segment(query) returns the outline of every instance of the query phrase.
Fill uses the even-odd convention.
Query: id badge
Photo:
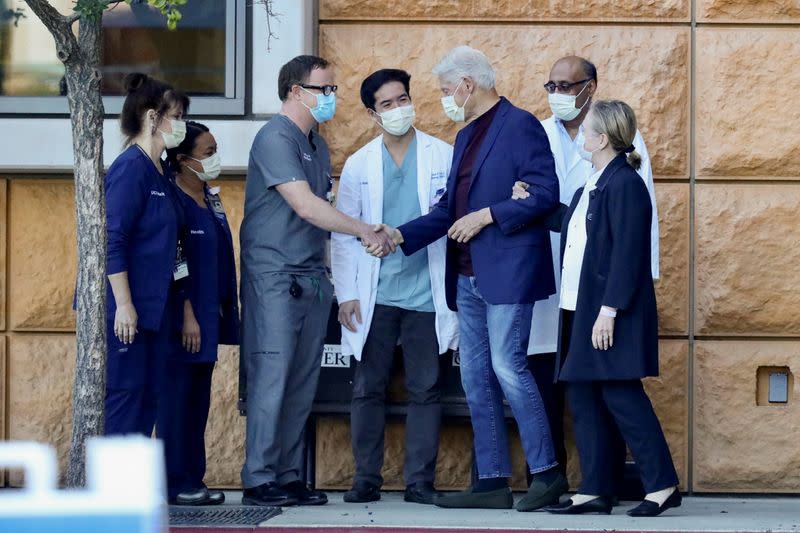
[[[213,211],[218,215],[224,215],[224,209],[221,201],[219,196],[209,196],[209,203]]]
[[[187,277],[189,274],[188,264],[186,260],[181,260],[176,262],[173,273],[173,277],[175,281],[177,281]]]

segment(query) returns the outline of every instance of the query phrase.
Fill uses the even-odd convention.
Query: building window
[[[118,114],[121,110],[124,92],[122,81],[129,72],[143,72],[166,81],[187,92],[192,98],[191,114],[244,114],[244,98],[245,0],[192,0],[182,7],[182,18],[176,31],[167,30],[165,17],[141,0],[135,0],[132,4],[120,3],[106,11],[103,16],[102,64],[104,105],[107,114]],[[21,114],[68,114],[63,66],[57,59],[53,39],[33,13],[17,0],[0,0],[0,13],[21,5],[25,16],[14,23],[12,18],[0,21],[0,113]],[[49,0],[62,13],[70,12],[75,0]]]

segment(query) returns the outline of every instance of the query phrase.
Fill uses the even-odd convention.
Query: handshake
[[[367,227],[359,237],[362,244],[366,249],[366,252],[376,257],[381,258],[395,252],[398,245],[403,243],[403,238],[400,231],[385,224],[375,224]]]

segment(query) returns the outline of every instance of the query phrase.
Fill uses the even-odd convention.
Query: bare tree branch
[[[26,4],[38,17],[53,36],[56,44],[58,58],[62,63],[66,63],[77,49],[78,47],[77,39],[71,29],[71,23],[68,22],[70,17],[63,16],[46,0],[25,0]]]
[[[265,10],[267,17],[267,27],[268,31],[267,44],[267,53],[271,50],[270,44],[272,39],[278,39],[277,35],[272,28],[273,19],[278,20],[281,18],[282,14],[275,12],[274,9],[273,0],[254,0],[253,5],[262,5]]]

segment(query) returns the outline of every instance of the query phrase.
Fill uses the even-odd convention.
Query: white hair
[[[433,70],[433,74],[449,83],[458,83],[462,78],[469,77],[480,87],[484,89],[490,89],[495,87],[495,72],[486,56],[481,51],[465,45],[461,45],[448,52]]]

